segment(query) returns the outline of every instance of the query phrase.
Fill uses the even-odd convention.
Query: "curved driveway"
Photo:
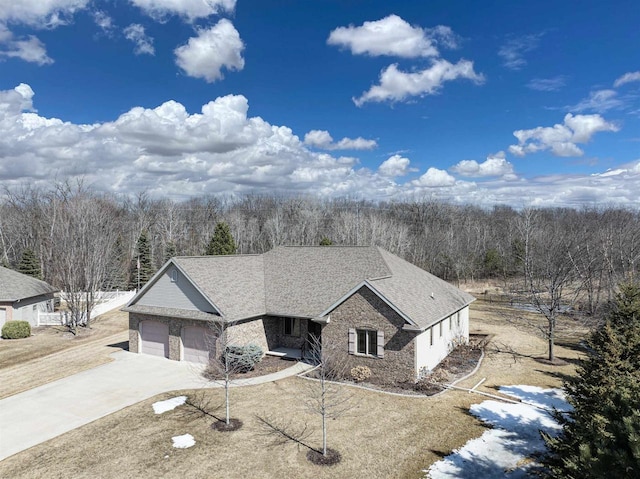
[[[163,392],[184,389],[194,389],[213,386],[200,376],[203,365],[176,361],[123,351],[111,354],[115,361],[0,400],[0,460],[126,407]],[[264,383],[296,374],[310,367],[302,362],[291,367],[270,375],[244,380],[241,385]]]

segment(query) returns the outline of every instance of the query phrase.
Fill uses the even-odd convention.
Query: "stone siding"
[[[229,340],[229,344],[245,346],[250,343],[254,343],[261,347],[264,354],[269,350],[267,340],[265,333],[265,329],[262,318],[235,323],[228,328]]]
[[[363,287],[355,293],[330,313],[330,322],[322,328],[322,340],[323,348],[327,348],[339,363],[345,362],[347,372],[356,365],[368,366],[372,372],[371,382],[391,384],[415,381],[415,333],[403,331],[404,319],[384,302],[367,288]],[[349,328],[380,330],[384,332],[384,357],[380,358],[348,353]]]
[[[302,349],[306,343],[308,332],[308,319],[297,319],[300,323],[300,332],[299,336],[284,335],[283,331],[284,325],[283,326],[284,317],[269,316],[264,318],[264,327],[267,341],[270,349],[281,347],[300,349]]]

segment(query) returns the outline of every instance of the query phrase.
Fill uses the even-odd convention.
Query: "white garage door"
[[[210,350],[215,352],[215,344],[213,336],[210,330],[205,327],[197,327],[185,326],[182,331],[183,351],[183,361],[202,363],[208,363],[210,355]]]
[[[154,321],[143,321],[140,325],[140,330],[142,347],[141,352],[147,354],[168,358],[169,354],[169,336],[168,325],[166,324]]]

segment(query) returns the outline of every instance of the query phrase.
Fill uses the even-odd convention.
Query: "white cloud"
[[[438,57],[439,53],[436,47],[437,42],[448,48],[455,48],[457,44],[457,38],[450,28],[442,25],[431,29],[424,29],[418,26],[412,26],[400,17],[393,14],[376,21],[366,21],[360,26],[350,25],[346,27],[338,27],[329,34],[327,44],[347,48],[354,54],[364,54],[372,56],[396,56],[405,58],[428,57]]]
[[[144,26],[137,24],[129,24],[123,31],[125,38],[135,43],[134,52],[137,55],[145,54],[154,55],[155,51],[153,44],[153,38],[148,36],[145,32]]]
[[[513,165],[506,160],[504,152],[502,151],[496,154],[488,156],[484,162],[480,163],[474,160],[464,160],[453,166],[451,170],[459,175],[467,177],[503,177],[506,179],[512,180],[516,178],[513,169]]]
[[[189,113],[181,103],[168,101],[155,108],[135,107],[111,121],[93,124],[76,124],[42,116],[35,112],[34,93],[29,85],[23,84],[0,93],[0,156],[0,182],[11,189],[27,183],[48,188],[53,177],[63,180],[81,178],[95,190],[128,195],[147,190],[151,196],[180,199],[206,194],[238,195],[251,192],[260,193],[316,194],[329,197],[354,196],[375,200],[430,198],[445,201],[486,206],[497,204],[552,206],[577,206],[604,202],[640,207],[640,159],[624,165],[611,165],[611,170],[596,174],[538,176],[534,179],[521,178],[489,177],[478,183],[456,179],[445,171],[431,167],[418,179],[401,182],[387,175],[401,173],[404,163],[411,172],[410,164],[401,158],[368,168],[360,167],[358,159],[310,151],[289,127],[271,124],[259,117],[248,116],[249,106],[246,98],[239,95],[220,97],[206,104],[196,113]],[[576,138],[584,139],[593,128],[573,125]]]
[[[637,72],[630,72],[626,73],[617,79],[615,81],[613,86],[617,88],[625,84],[633,82],[637,82],[640,81],[640,71],[635,71]]]
[[[510,39],[499,49],[498,54],[503,60],[503,64],[508,68],[514,70],[519,70],[527,64],[524,55],[538,48],[540,39],[543,34],[532,34]]]
[[[380,73],[379,85],[373,86],[359,97],[352,100],[358,107],[366,102],[403,101],[409,97],[431,95],[436,94],[446,81],[451,81],[461,78],[468,79],[477,84],[484,83],[484,76],[474,71],[473,62],[466,60],[461,60],[457,63],[453,64],[443,59],[433,60],[431,67],[420,71],[410,72],[399,71],[397,64],[392,64]]]
[[[48,56],[45,45],[35,36],[29,35],[21,39],[14,39],[12,34],[7,30],[3,30],[9,34],[4,33],[0,24],[0,38],[5,38],[5,40],[0,42],[0,58],[18,58],[25,61],[42,65],[52,64],[54,60]]]
[[[398,154],[395,154],[387,159],[380,165],[378,169],[378,173],[384,177],[390,177],[390,178],[403,176],[409,173],[417,170],[413,168],[409,168],[410,162],[408,158],[403,157]]]
[[[452,186],[455,184],[455,178],[443,170],[431,167],[424,174],[417,179],[411,182],[414,186],[421,187],[436,188]]]
[[[25,181],[44,184],[52,177],[65,178],[83,177],[98,190],[127,193],[146,190],[153,194],[183,197],[197,194],[234,193],[257,191],[306,191],[310,188],[321,195],[344,195],[371,192],[371,196],[385,197],[395,192],[396,184],[367,168],[357,168],[358,159],[311,152],[288,127],[272,125],[258,117],[248,117],[248,100],[241,95],[228,95],[205,104],[199,113],[189,114],[183,105],[174,101],[168,101],[153,109],[135,107],[112,121],[90,125],[80,125],[40,116],[33,112],[33,90],[24,84],[14,89],[0,92],[0,151],[4,160],[0,165],[0,181],[5,185],[19,185]]]
[[[624,107],[624,102],[617,97],[617,91],[609,89],[591,91],[588,98],[584,99],[577,104],[569,108],[569,110],[581,112],[587,110],[599,112],[604,112],[611,109]]]
[[[21,0],[17,1],[5,0],[0,3],[0,22],[7,23],[21,23],[39,28],[43,28],[47,27],[51,28],[68,23],[70,19],[76,12],[85,8],[88,4],[90,0]]]
[[[321,149],[330,150],[369,150],[377,147],[377,142],[374,140],[370,140],[359,137],[352,139],[346,137],[335,143],[328,131],[324,130],[311,130],[304,136],[304,143],[309,146]]]
[[[104,11],[98,10],[94,11],[92,15],[95,23],[106,35],[110,35],[113,31],[115,27],[112,17]]]
[[[21,0],[17,1],[5,0],[0,2],[0,58],[18,58],[28,62],[44,65],[53,63],[53,59],[48,56],[45,45],[36,37],[31,35],[15,37],[6,26],[10,24],[22,24],[37,28],[52,28],[69,23],[76,12],[85,8],[90,0]]]
[[[164,21],[169,15],[177,15],[186,19],[191,22],[199,18],[204,18],[224,12],[233,12],[236,4],[236,0],[130,0],[131,3],[139,8],[149,16],[159,21]]]
[[[532,90],[543,91],[555,91],[559,90],[566,85],[566,78],[561,75],[555,77],[546,79],[536,78],[529,81],[526,86]]]
[[[244,69],[244,59],[242,55],[244,45],[238,32],[230,21],[222,18],[216,25],[207,29],[201,29],[197,31],[198,35],[189,39],[187,44],[179,47],[174,50],[176,57],[176,63],[188,76],[204,79],[210,83],[223,78],[222,68],[238,71]]]
[[[577,115],[567,114],[564,118],[564,124],[557,124],[552,127],[537,127],[533,129],[514,131],[514,135],[518,140],[518,144],[509,146],[510,153],[520,156],[539,151],[550,150],[554,155],[563,157],[582,156],[584,152],[576,145],[587,143],[595,133],[607,131],[614,132],[618,131],[619,127],[613,123],[608,122],[598,114],[588,115]]]

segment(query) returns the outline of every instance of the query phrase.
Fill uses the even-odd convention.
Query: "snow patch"
[[[184,435],[172,437],[173,445],[174,448],[187,448],[191,447],[195,445],[195,440],[192,435],[188,434],[184,434]]]
[[[179,396],[166,400],[157,402],[152,405],[155,414],[161,414],[167,411],[172,410],[181,405],[185,403],[187,398],[186,396]]]
[[[477,478],[496,479],[501,478],[520,479],[526,477],[527,469],[534,464],[529,458],[534,454],[545,450],[545,445],[540,435],[540,430],[552,435],[560,433],[561,427],[549,414],[554,408],[565,411],[571,409],[560,389],[544,389],[532,386],[520,385],[499,388],[501,392],[526,402],[519,404],[513,404],[490,400],[471,406],[470,412],[480,419],[495,428],[483,433],[481,437],[468,441],[463,447],[441,460],[433,464],[426,472],[426,478],[437,479],[452,479]]]

